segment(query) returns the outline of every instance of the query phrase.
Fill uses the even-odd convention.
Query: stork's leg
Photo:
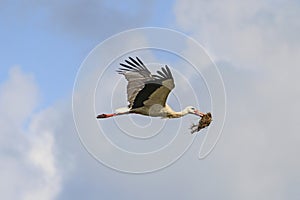
[[[101,114],[97,116],[98,119],[103,118],[108,118],[116,116],[125,114],[129,114],[129,112],[127,111],[125,112],[118,112],[110,114]]]
[[[101,114],[97,116],[98,120],[100,118],[107,118],[112,117],[118,115],[115,113],[111,113],[113,114]]]

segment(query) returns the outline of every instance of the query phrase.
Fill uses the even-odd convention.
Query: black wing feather
[[[127,90],[128,99],[129,103],[129,108],[138,108],[144,106],[145,101],[147,101],[153,93],[157,90],[162,87],[163,91],[162,95],[164,100],[164,102],[160,102],[160,100],[156,99],[157,97],[151,97],[151,101],[155,100],[156,101],[164,106],[165,105],[165,101],[169,93],[174,87],[174,81],[170,70],[167,65],[163,68],[161,68],[161,71],[157,71],[157,75],[152,75],[141,60],[136,56],[136,60],[129,56],[129,60],[125,60],[126,64],[120,63],[122,67],[117,70],[117,72],[124,75],[128,81]]]

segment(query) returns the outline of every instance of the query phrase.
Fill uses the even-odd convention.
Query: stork
[[[138,114],[154,117],[171,118],[179,118],[184,116],[188,114],[193,114],[201,117],[205,115],[203,112],[201,112],[192,106],[187,106],[186,108],[179,112],[174,111],[171,107],[166,104],[166,101],[169,94],[175,86],[173,77],[171,72],[168,66],[162,67],[160,72],[158,70],[156,75],[151,74],[151,73],[144,64],[137,56],[135,60],[131,57],[126,61],[125,59],[126,64],[120,63],[121,67],[116,71],[120,74],[124,75],[128,82],[127,89],[127,98],[129,103],[128,107],[116,109],[115,113],[109,114],[99,114],[97,117],[98,119],[103,118],[108,118],[120,115],[129,114],[133,113]]]

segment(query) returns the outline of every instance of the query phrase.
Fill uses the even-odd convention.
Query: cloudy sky
[[[299,125],[300,97],[299,79],[300,47],[300,3],[295,0],[258,1],[252,0],[204,1],[188,0],[166,1],[129,1],[125,2],[111,1],[54,1],[50,3],[41,1],[30,1],[18,3],[4,0],[0,2],[0,39],[1,43],[0,78],[0,195],[1,199],[43,199],[47,200],[60,199],[235,199],[298,199],[300,195]],[[75,127],[72,109],[72,93],[76,75],[82,63],[92,49],[109,37],[129,29],[149,26],[167,28],[182,32],[193,38],[200,43],[219,69],[226,91],[226,119],[220,140],[210,155],[201,161],[197,156],[207,130],[194,137],[181,130],[186,130],[194,118],[188,117],[180,121],[163,121],[159,119],[150,120],[144,117],[121,117],[115,121],[109,120],[98,122],[103,131],[109,132],[112,140],[130,151],[150,151],[163,145],[174,137],[182,138],[182,143],[189,144],[191,136],[194,141],[190,147],[178,160],[167,167],[152,173],[138,174],[125,173],[114,170],[102,164],[89,154],[81,143]],[[211,91],[205,87],[205,83],[213,85],[216,80],[207,73],[206,82],[196,76],[188,68],[188,64],[170,54],[146,50],[128,54],[142,56],[147,63],[167,63],[171,66],[177,83],[174,95],[170,95],[170,103],[176,111],[190,103],[208,112],[213,108],[209,94],[222,92],[221,88]],[[109,80],[115,83],[116,95],[111,93],[111,86],[104,87],[100,80],[94,96],[98,103],[95,107],[96,111],[110,112],[112,105],[126,105],[125,80],[114,72],[119,59],[109,67],[102,81]],[[118,136],[120,127],[135,136],[151,137],[152,129],[146,127],[150,122],[153,127],[166,123],[162,133],[154,143],[148,144],[146,139],[135,143],[133,137]],[[121,49],[125,46],[133,48],[141,44],[152,44],[146,35],[140,34],[119,44]],[[196,58],[201,69],[204,58],[200,52],[195,52],[187,42],[182,51],[185,56]],[[115,51],[108,51],[98,56],[114,56]],[[185,93],[181,88],[189,88],[185,86],[191,86],[191,93]],[[106,100],[102,98],[102,93],[113,95]],[[202,69],[202,75],[209,71],[209,65]],[[218,114],[210,130],[218,124]],[[79,107],[83,111],[90,106],[84,104]],[[125,158],[119,158],[123,163],[130,162]],[[83,78],[79,84],[88,85]],[[163,156],[160,161],[165,161],[169,156]],[[203,90],[195,92],[192,88],[199,88]],[[98,70],[102,70],[101,66],[94,65]],[[176,44],[179,48],[183,44]],[[173,152],[179,151],[175,147]]]

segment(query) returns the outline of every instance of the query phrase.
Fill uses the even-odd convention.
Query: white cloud
[[[300,139],[297,130],[299,104],[298,73],[297,64],[299,48],[290,41],[296,40],[291,36],[285,41],[283,36],[288,33],[282,29],[272,29],[272,23],[264,30],[262,25],[269,18],[259,17],[265,13],[256,14],[262,9],[273,9],[260,2],[243,2],[231,1],[226,4],[217,3],[213,1],[202,2],[194,1],[183,1],[176,6],[178,22],[195,37],[206,46],[215,57],[239,67],[234,69],[223,64],[221,66],[228,92],[229,112],[223,136],[213,153],[206,159],[201,161],[197,160],[197,154],[199,150],[201,134],[188,152],[172,166],[156,173],[137,176],[119,173],[105,167],[91,158],[81,145],[75,132],[70,104],[57,105],[33,115],[38,101],[38,90],[32,76],[28,76],[17,68],[11,71],[11,78],[1,85],[0,105],[1,111],[0,121],[1,127],[0,149],[1,169],[0,193],[2,199],[93,199],[98,198],[109,199],[132,199],[138,197],[142,199],[174,199],[178,198],[197,199],[287,199],[291,190],[295,195],[299,188],[286,189],[299,183],[299,162],[297,156]],[[279,13],[274,21],[282,27],[287,21],[293,25],[286,27],[297,30],[293,21],[286,18],[286,9],[281,10],[275,9]],[[98,111],[103,108],[110,110],[109,101],[102,101]],[[248,16],[256,16],[252,20],[248,27]],[[106,120],[105,124],[110,130],[114,128],[108,126],[112,121]],[[261,70],[253,72],[251,66]],[[180,8],[188,11],[180,14]],[[28,129],[23,127],[28,122]],[[285,123],[280,125],[281,119]]]
[[[300,33],[300,27],[298,22],[300,7],[299,3],[294,1],[278,1],[274,2],[250,1],[239,1],[233,0],[224,2],[214,1],[188,1],[178,0],[174,9],[178,25],[188,32],[207,48],[216,61],[223,75],[228,97],[228,113],[223,136],[214,153],[216,160],[212,165],[217,165],[218,176],[222,181],[218,184],[228,187],[227,194],[223,195],[223,199],[297,199],[297,191],[289,187],[293,185],[299,185],[300,175],[299,171],[300,163],[296,155],[299,150],[300,139],[297,115],[300,110],[299,102],[300,95],[298,75],[300,71],[298,67],[300,62],[299,57],[300,49],[299,45],[300,41],[295,35]]]
[[[1,113],[5,113],[5,117],[1,117],[7,121],[7,122],[16,123],[15,125],[20,125],[31,114],[37,103],[38,99],[38,93],[37,88],[31,75],[24,75],[21,70],[17,67],[13,67],[10,71],[10,79],[1,85],[0,90],[1,94],[0,101],[0,107]]]
[[[33,76],[22,72],[20,68],[15,67],[10,70],[9,79],[0,85],[0,108],[1,112],[0,121],[1,126],[0,149],[1,169],[0,173],[1,179],[0,183],[1,199],[43,199],[50,200],[55,198],[59,191],[61,180],[59,171],[56,165],[56,160],[54,153],[55,140],[52,131],[34,124],[38,117],[32,115],[37,106],[39,93],[35,82]],[[29,124],[29,129],[24,128]]]
[[[194,0],[184,1],[178,0],[174,9],[178,25],[187,31],[191,32],[192,36],[202,43],[216,59],[220,59],[232,62],[239,67],[267,67],[273,67],[270,62],[280,55],[281,58],[284,49],[293,54],[294,50],[299,53],[299,48],[295,46],[295,42],[299,42],[297,37],[295,37],[295,32],[300,32],[300,27],[296,20],[300,9],[299,3],[292,1],[285,2],[281,1],[274,2],[250,1],[245,1],[241,2],[236,0],[225,1],[221,2],[217,1],[198,1]],[[289,56],[284,62],[288,61],[291,57]]]

